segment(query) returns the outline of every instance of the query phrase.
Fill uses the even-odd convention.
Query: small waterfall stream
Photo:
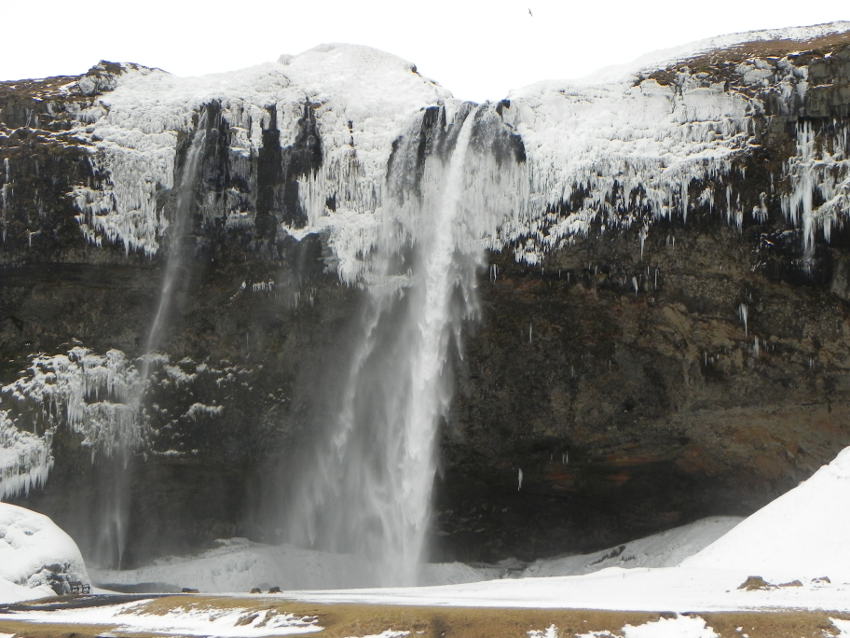
[[[93,520],[96,525],[94,563],[119,568],[123,566],[129,526],[131,465],[133,454],[146,427],[143,405],[149,382],[152,355],[161,345],[170,321],[178,284],[185,270],[185,253],[182,244],[192,225],[195,192],[206,136],[206,111],[202,110],[183,163],[180,179],[177,186],[173,220],[168,231],[166,260],[156,312],[150,325],[140,363],[138,376],[123,401],[127,407],[126,411],[132,421],[116,434],[114,446],[98,460],[97,474],[101,477],[99,481],[100,489]]]
[[[400,142],[401,163],[398,185],[388,175],[388,188],[396,197],[384,204],[382,230],[371,255],[372,275],[366,282],[365,301],[345,377],[325,413],[328,422],[317,424],[323,439],[301,475],[301,483],[286,512],[291,541],[325,550],[369,557],[374,573],[358,575],[357,584],[415,584],[421,561],[425,558],[431,496],[436,470],[435,445],[439,424],[447,416],[452,393],[451,357],[460,353],[461,324],[477,316],[476,275],[483,267],[484,248],[474,217],[486,217],[476,206],[485,202],[480,189],[493,189],[494,176],[481,177],[491,166],[479,156],[471,159],[473,134],[480,111],[465,104],[444,136],[444,150],[426,158],[419,185],[410,188],[411,164],[421,158],[417,128]]]
[[[185,255],[181,245],[192,225],[192,214],[194,206],[195,188],[205,145],[207,116],[206,110],[202,110],[184,161],[180,181],[177,189],[174,219],[168,231],[167,258],[157,308],[148,333],[145,348],[145,354],[151,354],[160,346],[171,316],[177,285],[184,270]],[[143,357],[141,375],[142,385],[144,389],[150,370],[150,357]]]

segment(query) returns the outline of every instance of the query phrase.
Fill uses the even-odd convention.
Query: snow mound
[[[630,625],[625,625],[622,630],[626,638],[719,638],[717,633],[709,627],[704,619],[691,616],[677,616],[673,618],[663,618],[636,626]]]
[[[11,504],[0,503],[0,599],[6,602],[34,598],[69,592],[71,582],[90,583],[80,551],[73,539],[46,516]]]
[[[662,618],[656,621],[652,621],[636,626],[627,624],[616,634],[606,631],[580,634],[575,638],[617,638],[621,633],[626,638],[718,638],[718,634],[706,624],[704,619],[694,616],[677,616],[673,618]],[[529,638],[550,638],[550,633],[538,633],[529,632]],[[551,634],[552,638],[557,638],[557,633],[553,630]]]
[[[744,519],[740,517],[709,517],[692,523],[593,553],[538,560],[527,567],[521,575],[525,577],[561,576],[587,574],[611,567],[636,568],[641,567],[673,567],[700,551],[728,532]]]
[[[131,586],[146,583],[169,585],[173,588],[192,587],[204,592],[247,592],[256,586],[265,589],[276,586],[286,589],[321,589],[360,586],[369,579],[368,574],[373,573],[375,566],[365,558],[303,549],[288,545],[267,545],[253,542],[243,538],[219,540],[218,547],[193,556],[162,559],[150,565],[131,570],[93,570],[92,575],[96,582],[105,587]],[[420,580],[423,585],[448,584],[470,582],[498,576],[498,570],[475,568],[459,563],[425,564]],[[380,574],[375,574],[373,580],[376,584],[381,581]]]
[[[752,573],[768,578],[831,576],[850,579],[850,551],[847,546],[850,535],[850,511],[846,507],[850,494],[850,446],[841,451],[831,463],[822,467],[810,478],[756,512],[714,543],[682,563],[683,567],[710,568],[726,567],[745,568]]]
[[[283,72],[300,86],[309,91],[331,95],[344,99],[349,106],[355,106],[366,114],[378,109],[382,112],[412,111],[437,99],[448,99],[452,96],[449,91],[419,75],[414,64],[392,54],[367,46],[339,43],[330,43],[317,46],[296,56],[284,54],[277,61],[284,67]]]

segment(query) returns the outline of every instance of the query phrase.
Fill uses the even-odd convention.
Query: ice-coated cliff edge
[[[808,68],[797,62],[800,50],[848,30],[847,22],[725,36],[645,58],[625,70],[600,74],[608,82],[543,82],[517,91],[495,108],[501,121],[481,127],[504,126],[517,135],[524,149],[521,196],[508,216],[487,220],[480,239],[494,249],[513,244],[518,258],[536,264],[546,251],[591,228],[641,224],[647,233],[655,219],[683,218],[700,208],[713,211],[740,226],[745,219],[758,220],[781,207],[790,225],[804,228],[807,247],[821,230],[828,240],[830,225],[843,220],[844,210],[834,203],[848,192],[847,131],[839,124],[824,132],[824,144],[812,145],[812,126],[800,124],[798,148],[770,175],[777,188],[752,195],[735,191],[736,176],[746,177],[746,157],[764,144],[766,120],[776,115],[799,116],[809,87]],[[179,140],[197,125],[197,111],[214,103],[233,172],[241,172],[241,182],[204,195],[213,215],[232,225],[256,224],[264,177],[253,159],[269,154],[270,143],[285,149],[311,144],[311,161],[290,163],[281,178],[295,183],[283,197],[291,211],[275,220],[278,232],[301,238],[309,232],[329,232],[346,280],[361,274],[350,256],[369,251],[375,225],[393,214],[386,197],[387,170],[397,139],[409,132],[419,110],[436,105],[445,109],[448,123],[461,103],[401,59],[366,47],[333,44],[238,72],[194,78],[177,78],[161,71],[126,65],[116,75],[113,88],[79,111],[73,135],[90,146],[92,164],[105,181],[98,185],[79,184],[73,188],[81,230],[89,241],[118,243],[129,249],[155,254],[170,221],[162,195],[172,189],[179,169]],[[735,63],[724,68],[725,78],[701,69],[698,58],[720,48],[730,49]],[[786,42],[786,54],[760,56],[758,46],[775,41]],[[829,173],[830,186],[804,179],[814,169]],[[818,188],[826,201],[823,211],[809,202]],[[792,190],[778,188],[789,177],[796,183]],[[659,76],[662,69],[676,69],[670,78]]]

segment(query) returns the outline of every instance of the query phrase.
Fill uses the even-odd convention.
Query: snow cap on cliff
[[[375,109],[407,112],[418,109],[423,105],[451,98],[451,93],[433,81],[419,75],[414,64],[390,53],[366,46],[340,43],[329,43],[317,46],[298,55],[281,55],[278,61],[284,67],[283,72],[298,85],[310,93],[324,94],[344,98],[349,106],[359,106],[364,112]]]

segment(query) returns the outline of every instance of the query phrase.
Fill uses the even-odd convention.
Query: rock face
[[[850,207],[850,24],[718,39],[682,56],[598,85],[538,84],[475,110],[471,146],[488,159],[487,188],[470,187],[468,202],[491,266],[477,278],[481,321],[469,323],[454,370],[455,397],[441,435],[433,556],[483,561],[596,549],[712,514],[748,514],[810,474],[848,443],[850,258],[845,224]],[[320,47],[297,57],[210,80],[182,80],[145,67],[101,63],[84,76],[0,83],[0,385],[0,439],[6,449],[1,492],[53,517],[93,555],[113,473],[116,443],[130,440],[126,565],[236,534],[269,541],[305,440],[317,386],[330,385],[364,294],[377,228],[392,222],[387,182],[404,180],[409,198],[421,193],[424,162],[448,154],[468,109],[400,60],[360,47]],[[190,255],[175,293],[174,314],[157,355],[143,351],[170,245]],[[176,200],[192,139],[205,131],[191,222],[180,243],[162,241],[175,227]],[[151,387],[140,406],[131,401],[140,381]],[[486,214],[507,202],[512,212],[495,220]]]

